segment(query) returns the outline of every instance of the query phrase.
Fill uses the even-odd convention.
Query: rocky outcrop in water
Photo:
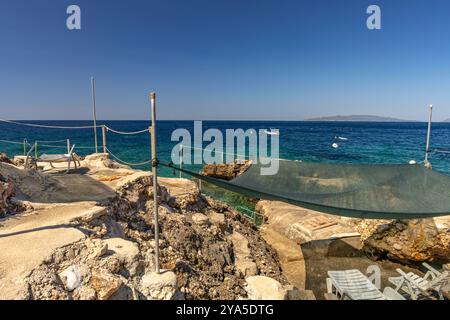
[[[440,218],[402,221],[380,220],[360,220],[355,223],[355,227],[361,234],[361,238],[363,242],[363,249],[367,255],[376,258],[381,258],[385,257],[402,262],[417,262],[438,260],[449,261],[450,257],[450,218],[445,217]]]
[[[251,165],[251,161],[235,161],[234,163],[228,164],[209,164],[205,165],[200,173],[202,175],[226,180],[230,180],[238,176],[246,171]]]

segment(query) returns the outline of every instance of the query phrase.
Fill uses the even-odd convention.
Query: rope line
[[[65,140],[58,140],[50,141],[36,140],[36,142],[45,143],[54,143],[63,142],[67,142],[67,139],[63,139]]]
[[[129,132],[116,130],[109,127],[105,125],[99,125],[93,126],[95,125],[81,126],[65,126],[49,125],[45,125],[29,123],[19,122],[0,118],[0,122],[2,122],[19,125],[25,126],[42,128],[57,129],[88,129],[105,127],[108,131],[110,131],[114,133],[125,135],[132,135],[144,133],[149,131],[150,127],[142,130]],[[46,143],[58,142],[67,141],[65,140],[61,140],[57,141],[39,141],[42,142],[48,142]]]
[[[18,144],[23,145],[24,143],[24,142],[20,142],[5,140],[0,140],[0,142],[8,143],[13,144]],[[26,144],[27,145],[31,146],[32,145],[27,142],[25,142]]]
[[[13,124],[26,126],[33,127],[45,128],[56,129],[91,129],[96,127],[94,126],[60,126],[44,125],[28,123],[17,122],[15,121],[3,119],[0,118],[0,122],[10,123]],[[95,126],[98,127],[102,127],[100,126]]]
[[[107,130],[117,134],[128,135],[132,135],[144,133],[149,132],[150,127],[142,130],[130,132],[127,132],[115,130],[107,126],[105,126]]]
[[[127,162],[121,159],[115,155],[107,148],[106,149],[110,155],[118,161],[124,164],[132,166],[139,166],[151,163],[152,161],[153,160],[148,160],[144,162],[137,163],[133,163]]]

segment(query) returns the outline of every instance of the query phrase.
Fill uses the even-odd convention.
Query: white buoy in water
[[[333,143],[332,146],[333,148],[337,148],[340,146],[336,143]]]
[[[414,165],[418,163],[414,160],[410,160],[409,163],[410,165]]]

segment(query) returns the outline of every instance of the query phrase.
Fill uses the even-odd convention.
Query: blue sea
[[[407,164],[410,160],[423,161],[425,154],[427,124],[418,122],[323,122],[285,121],[203,121],[203,129],[216,128],[224,132],[228,129],[264,129],[277,128],[280,132],[280,158],[332,163],[391,163]],[[58,140],[70,139],[72,144],[76,144],[75,152],[81,156],[94,152],[94,136],[93,129],[53,129],[29,127],[0,122],[0,151],[11,157],[23,153],[23,142],[25,138],[31,144],[38,140],[38,153],[63,153],[66,149],[66,143]],[[116,156],[130,163],[139,163],[150,159],[150,139],[148,133],[136,135],[120,135],[109,131],[106,137],[108,149]],[[172,149],[179,141],[171,141],[171,134],[175,129],[184,128],[193,133],[193,121],[157,121],[157,148],[158,158],[163,162],[169,162]],[[431,134],[431,149],[450,150],[450,123],[433,123]],[[104,124],[118,131],[138,131],[151,125],[146,121],[98,121],[98,125]],[[431,152],[430,159],[434,169],[450,175],[450,153]],[[92,121],[21,121],[23,122],[56,126],[92,126]],[[173,176],[172,170],[161,168],[159,173],[164,176]],[[98,133],[99,152],[101,151],[102,139],[100,127]],[[149,165],[136,167],[142,169],[150,169]],[[334,137],[343,137],[349,140],[338,140]],[[338,148],[331,147],[334,142],[338,144]],[[197,170],[199,166],[188,168]]]
[[[232,121],[203,121],[203,132],[210,128],[216,128],[224,133],[226,129],[279,129],[280,158],[327,163],[405,164],[414,159],[418,163],[423,161],[425,156],[427,124],[416,122],[344,122]],[[10,156],[24,154],[23,142],[25,138],[31,144],[38,140],[38,153],[65,153],[67,149],[65,139],[70,139],[70,143],[76,145],[75,152],[83,156],[94,152],[94,129],[50,129],[30,127],[0,122],[0,151]],[[109,131],[106,135],[106,143],[109,151],[119,158],[130,163],[140,163],[150,160],[150,137],[148,133],[133,135],[121,135]],[[431,152],[429,158],[435,170],[450,175],[450,123],[433,123],[431,134],[431,150],[440,149],[448,152]],[[170,140],[173,130],[183,128],[189,130],[193,138],[194,121],[157,121],[157,155],[161,162],[170,163],[172,150],[179,142]],[[252,200],[238,194],[204,183],[201,192],[221,200],[235,207],[245,215],[252,216],[255,204]],[[149,127],[150,123],[146,121],[98,121],[98,125],[104,124],[113,129],[121,131],[138,131]],[[62,126],[92,126],[92,121],[22,121],[41,125]],[[159,175],[169,177],[178,176],[178,172],[159,166]],[[102,136],[101,129],[97,128],[99,153],[102,149]],[[184,168],[195,171],[200,170],[201,165],[183,165]],[[135,166],[136,169],[150,170],[150,164]],[[339,147],[333,148],[332,143],[337,143]],[[335,137],[347,138],[341,141]]]

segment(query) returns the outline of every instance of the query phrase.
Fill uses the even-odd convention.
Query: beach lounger
[[[56,163],[67,162],[68,166],[66,172],[67,174],[70,170],[71,162],[75,163],[74,164],[75,169],[77,169],[77,160],[78,162],[78,166],[80,166],[80,162],[76,158],[73,151],[75,146],[76,145],[72,145],[72,146],[68,153],[66,154],[42,154],[42,155],[38,157],[37,161],[44,162],[48,162],[52,168],[54,168],[53,163]]]
[[[443,295],[440,288],[450,281],[450,275],[448,271],[440,272],[432,267],[426,263],[423,263],[423,265],[427,270],[427,271],[424,277],[420,277],[420,276],[412,272],[406,273],[400,269],[395,270],[401,275],[398,277],[392,277],[388,280],[397,287],[394,289],[398,292],[401,290],[411,296],[411,299],[416,300],[421,296],[430,296],[430,291],[434,291],[438,293],[440,300],[444,300]]]
[[[388,287],[382,292],[376,288],[376,286],[362,273],[359,270],[353,269],[352,270],[338,271],[328,271],[329,278],[327,278],[327,290],[329,294],[333,294],[342,300],[346,299],[357,300],[404,300],[406,299],[393,289]]]

